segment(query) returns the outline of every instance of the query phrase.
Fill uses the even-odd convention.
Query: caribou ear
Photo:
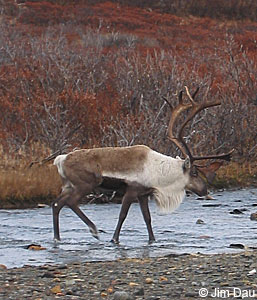
[[[191,162],[189,156],[187,156],[183,164],[183,167],[184,171],[185,171],[191,168]]]
[[[213,162],[207,167],[205,166],[201,167],[199,166],[197,167],[200,172],[205,176],[209,184],[212,184],[216,175],[216,171],[223,165],[223,162]]]

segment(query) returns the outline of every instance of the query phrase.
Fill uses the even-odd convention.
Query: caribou
[[[99,188],[114,189],[121,186],[124,190],[118,222],[111,241],[118,245],[121,228],[132,202],[138,201],[148,232],[149,243],[155,242],[155,237],[152,229],[150,212],[148,204],[149,196],[153,196],[160,209],[165,212],[171,212],[179,206],[185,195],[185,191],[190,191],[200,196],[207,196],[207,183],[213,176],[214,172],[222,165],[222,161],[230,161],[233,150],[223,154],[202,156],[194,156],[183,136],[186,125],[202,110],[219,105],[220,101],[206,101],[196,102],[195,98],[199,88],[191,95],[187,87],[184,88],[189,99],[185,103],[182,90],[178,96],[178,105],[174,108],[166,98],[170,111],[170,119],[167,131],[168,138],[177,146],[183,155],[183,159],[178,157],[174,158],[155,151],[145,145],[139,145],[124,147],[107,147],[75,150],[67,154],[58,155],[54,160],[54,164],[57,168],[63,184],[61,193],[52,205],[54,236],[54,240],[60,240],[59,225],[59,213],[64,206],[70,207],[88,227],[93,237],[99,239],[97,227],[82,211],[78,206],[81,199]],[[187,110],[187,116],[175,134],[175,124],[179,117]],[[198,165],[194,162],[201,160],[215,160],[213,159],[223,160],[219,162],[216,161],[206,165]]]

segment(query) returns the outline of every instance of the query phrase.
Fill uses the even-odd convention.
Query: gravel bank
[[[199,295],[199,290],[204,293],[208,290],[209,294],[206,299],[221,299],[224,295],[231,299],[250,299],[257,298],[257,251],[247,251],[235,254],[220,254],[212,255],[194,254],[172,255],[167,257],[138,259],[128,259],[104,262],[97,262],[75,263],[57,266],[51,265],[46,265],[38,267],[25,266],[21,268],[6,269],[2,265],[0,269],[0,298],[5,300],[12,299],[94,299],[162,299],[202,299]],[[217,297],[213,295],[216,291]],[[238,296],[241,291],[241,298]]]

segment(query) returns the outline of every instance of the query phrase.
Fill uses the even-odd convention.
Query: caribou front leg
[[[112,243],[119,244],[119,237],[122,225],[127,216],[128,212],[129,209],[133,200],[136,199],[137,195],[137,192],[133,191],[134,190],[127,189],[126,193],[123,198],[122,200],[122,204],[119,216],[119,219],[114,233],[113,237],[111,241]]]
[[[149,208],[148,203],[148,196],[146,195],[139,197],[139,202],[142,214],[147,227],[149,239],[149,244],[153,243],[155,240],[155,239],[152,228],[151,223],[151,217]]]

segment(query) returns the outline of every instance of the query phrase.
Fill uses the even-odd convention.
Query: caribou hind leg
[[[88,226],[91,233],[94,238],[99,239],[97,227],[95,225],[81,210],[78,206],[79,201],[86,195],[90,193],[93,189],[95,185],[94,183],[90,184],[84,183],[86,182],[82,182],[75,187],[71,185],[67,185],[63,187],[63,190],[60,196],[54,201],[52,205],[53,214],[54,240],[60,240],[59,225],[59,215],[60,211],[65,205],[72,209],[73,212]]]
[[[70,195],[63,195],[61,194],[52,204],[53,223],[54,235],[54,240],[59,241],[60,241],[59,224],[59,214],[61,210],[66,204],[66,198]]]
[[[72,212],[76,213],[79,218],[88,226],[91,233],[93,237],[99,240],[99,237],[97,227],[95,225],[83,212],[76,204],[73,204],[68,206],[74,211]]]

